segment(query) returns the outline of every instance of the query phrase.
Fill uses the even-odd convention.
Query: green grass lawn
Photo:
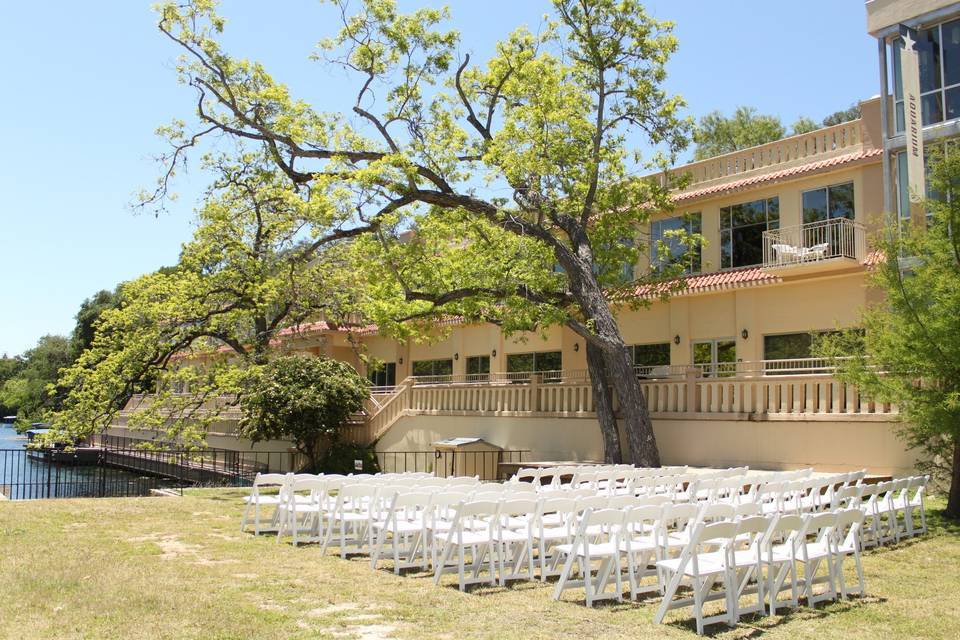
[[[551,585],[519,582],[507,588],[479,588],[461,594],[449,580],[439,587],[421,573],[398,578],[386,570],[373,572],[364,558],[345,561],[331,555],[324,557],[316,546],[294,547],[239,532],[239,491],[198,491],[181,498],[103,499],[0,502],[0,638],[363,638],[536,638],[581,637],[624,638],[696,637],[686,611],[672,612],[667,625],[652,625],[657,599],[587,608],[572,593],[562,603],[551,600]],[[944,522],[934,512],[929,536],[865,553],[864,561],[868,595],[864,599],[801,610],[785,616],[745,619],[735,630],[716,625],[707,630],[723,637],[810,638],[957,638],[960,628],[960,528]]]

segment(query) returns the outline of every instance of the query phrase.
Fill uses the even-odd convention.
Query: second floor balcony
[[[817,270],[863,263],[867,252],[866,236],[864,226],[856,221],[845,218],[835,218],[782,228],[763,232],[763,267],[769,269],[788,268],[792,271],[797,270]]]

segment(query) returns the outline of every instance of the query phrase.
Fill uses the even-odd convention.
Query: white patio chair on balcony
[[[782,243],[776,243],[771,245],[771,248],[774,254],[774,260],[778,265],[796,261],[798,260],[801,254],[801,249],[793,245]]]
[[[820,260],[825,258],[828,252],[830,247],[829,243],[819,243],[809,247],[805,247],[800,250],[800,261],[813,260]]]

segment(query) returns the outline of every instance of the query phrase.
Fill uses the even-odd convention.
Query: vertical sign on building
[[[900,31],[903,42],[903,49],[901,53],[901,75],[903,86],[906,144],[908,181],[911,218],[915,221],[925,220],[923,201],[925,197],[925,174],[922,129],[922,111],[920,98],[919,61],[916,45],[916,31],[900,24]]]

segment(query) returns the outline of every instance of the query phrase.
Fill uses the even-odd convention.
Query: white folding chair
[[[438,559],[435,565],[434,583],[439,584],[442,574],[457,570],[459,588],[462,592],[467,584],[483,583],[496,584],[497,572],[497,546],[494,539],[495,527],[494,521],[500,508],[496,501],[484,500],[482,501],[463,502],[458,505],[450,530],[435,537],[438,543]],[[470,555],[472,576],[466,577],[466,556]],[[451,555],[456,552],[456,565],[447,565]],[[481,577],[485,558],[488,564],[486,577]]]
[[[737,617],[736,587],[731,557],[733,541],[737,533],[738,524],[733,522],[722,522],[707,524],[701,522],[695,526],[689,541],[678,558],[667,558],[657,562],[657,567],[668,578],[663,599],[654,618],[654,623],[661,624],[669,610],[692,606],[696,622],[697,634],[703,635],[705,625],[721,622],[734,627]],[[703,606],[706,602],[723,598],[726,603],[726,609],[723,613],[711,616],[704,616]],[[684,582],[688,583],[694,593],[692,597],[674,598]],[[719,592],[712,590],[719,580],[723,582],[723,590]],[[719,551],[713,551],[714,547],[719,547]]]
[[[285,489],[289,482],[291,474],[269,473],[257,473],[252,486],[250,495],[245,497],[245,506],[241,521],[241,533],[246,530],[251,509],[254,511],[253,527],[255,536],[263,532],[272,532],[278,530],[278,521],[280,516],[279,507],[286,502]],[[273,509],[268,525],[264,528],[262,518],[262,507],[272,507]],[[276,494],[262,494],[263,489],[276,490]]]
[[[565,496],[566,492],[558,492],[540,500],[538,507],[538,512],[532,534],[537,549],[541,581],[545,582],[548,577],[559,574],[557,567],[559,556],[552,550],[557,544],[572,544],[576,531],[577,500]]]
[[[372,518],[371,513],[379,489],[366,483],[345,484],[339,488],[335,505],[329,515],[322,549],[324,554],[336,535],[338,540],[341,558],[346,559],[348,547],[352,545],[357,552],[363,552],[366,542],[367,528]]]
[[[851,592],[863,597],[865,590],[864,576],[861,562],[860,531],[864,517],[862,512],[858,509],[848,509],[837,512],[837,517],[834,529],[834,551],[836,560],[833,567],[839,584],[841,597],[846,600]],[[845,558],[853,556],[857,585],[852,589],[847,587],[843,570],[843,565]]]
[[[399,575],[402,569],[418,567],[426,571],[428,563],[426,544],[427,535],[425,518],[433,496],[430,492],[417,491],[395,493],[384,518],[373,520],[370,524],[371,537],[375,537],[371,557],[371,567],[376,569],[389,535],[394,563],[394,572]],[[419,550],[420,560],[415,559]]]
[[[766,571],[766,594],[769,601],[768,608],[770,616],[775,616],[777,609],[783,606],[794,608],[799,607],[799,587],[795,538],[803,533],[804,519],[796,515],[775,516],[774,520],[762,542],[761,564]],[[791,599],[784,601],[778,597],[788,585],[790,589]],[[785,582],[789,576],[789,585]]]
[[[507,580],[520,579],[534,579],[534,560],[533,556],[534,536],[538,511],[538,502],[536,498],[511,496],[500,503],[495,522],[494,539],[498,546],[497,551],[499,562],[499,580],[501,585],[505,585]],[[526,571],[521,570],[525,565]]]
[[[583,513],[573,544],[558,544],[555,551],[566,559],[552,597],[558,601],[566,589],[584,587],[586,596],[586,605],[591,608],[595,601],[612,598],[622,602],[622,570],[620,561],[621,555],[619,538],[625,514],[621,511],[610,509],[588,509]],[[611,574],[615,577],[615,592],[608,592],[607,588]],[[575,567],[579,567],[580,580],[571,580]],[[599,561],[599,565],[594,569],[594,560]]]
[[[795,560],[804,564],[804,579],[803,584],[808,606],[813,607],[818,602],[836,599],[836,589],[834,561],[834,550],[832,544],[833,529],[837,522],[837,515],[833,511],[805,516],[803,528],[794,538],[794,544],[796,549]],[[814,593],[814,584],[825,583],[829,586],[821,594]],[[817,576],[820,563],[825,563],[827,571],[826,576]]]
[[[661,591],[662,589],[656,564],[663,556],[657,535],[663,510],[663,505],[649,504],[628,509],[625,514],[619,543],[621,552],[625,555],[631,599],[635,599],[641,594]],[[640,581],[649,576],[658,576],[654,584],[642,585]]]

